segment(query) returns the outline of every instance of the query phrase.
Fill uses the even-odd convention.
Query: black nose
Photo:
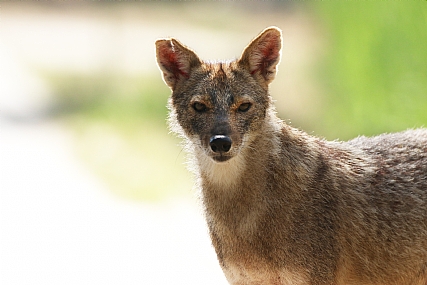
[[[218,152],[228,152],[230,149],[232,144],[232,140],[227,136],[223,135],[216,135],[210,138],[210,146],[213,152],[217,153]]]

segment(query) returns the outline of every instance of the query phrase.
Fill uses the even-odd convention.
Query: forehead
[[[212,77],[231,76],[233,72],[237,70],[238,68],[237,62],[233,60],[234,61],[230,60],[231,61],[204,61],[202,65],[202,68],[210,73]]]
[[[234,101],[235,98],[244,96],[249,92],[245,92],[248,87],[248,83],[243,73],[238,67],[236,61],[232,61],[228,62],[217,62],[213,63],[209,62],[205,62],[202,67],[204,77],[199,81],[197,93],[200,95],[210,97],[208,98],[214,101],[220,99],[230,101]]]

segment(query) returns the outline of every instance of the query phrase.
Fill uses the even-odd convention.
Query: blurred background
[[[371,135],[425,126],[427,122],[427,9],[425,1],[332,2],[210,2],[56,1],[52,2],[0,1],[0,284],[226,284],[210,243],[191,175],[185,168],[185,154],[176,137],[168,132],[166,104],[170,91],[162,81],[155,59],[154,41],[161,37],[175,37],[196,51],[202,59],[229,59],[238,57],[250,40],[266,27],[274,25],[283,30],[284,44],[279,72],[270,89],[281,118],[294,126],[321,137],[344,140],[360,135]]]

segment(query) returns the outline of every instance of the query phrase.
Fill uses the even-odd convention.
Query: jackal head
[[[266,29],[246,47],[238,60],[223,62],[204,62],[190,49],[174,39],[161,39],[156,42],[157,61],[165,82],[173,90],[169,103],[172,129],[188,138],[198,149],[216,162],[224,162],[236,156],[261,132],[267,113],[270,109],[271,99],[268,93],[268,84],[274,79],[276,72],[276,67],[280,60],[281,42],[281,31],[277,28],[271,27]]]

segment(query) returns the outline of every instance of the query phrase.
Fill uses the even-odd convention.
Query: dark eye
[[[241,112],[245,112],[249,110],[252,104],[250,103],[242,103],[238,108],[239,111]]]
[[[204,112],[208,109],[207,108],[205,104],[199,102],[195,102],[193,105],[194,110],[198,112]]]

